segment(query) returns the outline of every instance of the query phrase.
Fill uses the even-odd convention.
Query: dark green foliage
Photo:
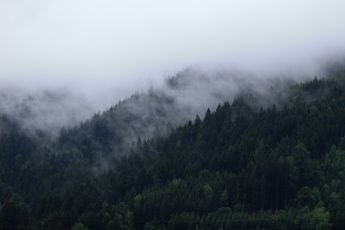
[[[218,106],[214,113],[208,109],[203,120],[199,117],[175,129],[169,136],[143,141],[139,140],[132,148],[126,147],[131,154],[116,158],[106,157],[106,152],[112,152],[117,143],[124,143],[112,128],[116,118],[110,118],[112,112],[98,115],[78,128],[64,131],[55,143],[42,142],[27,134],[4,116],[1,120],[3,130],[0,134],[0,222],[1,229],[331,229],[345,229],[345,76],[337,74],[334,78],[312,80],[287,89],[290,98],[286,104],[261,108],[250,104],[244,96]]]

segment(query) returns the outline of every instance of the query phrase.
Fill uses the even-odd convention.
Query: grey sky
[[[169,1],[159,0],[0,0],[0,85],[9,84],[22,87],[63,87],[67,85],[97,94],[100,89],[116,90],[121,98],[132,91],[142,88],[146,85],[151,84],[190,65],[196,65],[211,68],[235,66],[249,71],[258,69],[267,70],[284,68],[309,70],[321,58],[337,54],[341,55],[345,48],[345,0],[175,0]]]

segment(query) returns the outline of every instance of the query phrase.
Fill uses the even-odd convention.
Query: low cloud
[[[3,97],[0,108],[4,112],[13,111],[17,114],[23,113],[22,108],[18,109],[18,104],[29,104],[28,117],[40,117],[39,122],[32,118],[27,124],[39,124],[50,129],[77,123],[98,111],[102,111],[136,92],[145,92],[150,88],[166,90],[165,94],[174,94],[174,98],[182,105],[194,105],[202,110],[206,106],[216,104],[226,91],[229,99],[239,91],[238,82],[250,82],[253,77],[262,83],[268,78],[285,75],[302,79],[321,73],[319,66],[329,58],[343,55],[345,51],[345,25],[344,14],[345,2],[340,0],[307,0],[303,1],[293,0],[284,2],[271,0],[230,1],[226,0],[214,1],[179,0],[168,2],[155,0],[135,1],[48,0],[0,0],[0,90]],[[176,75],[188,66],[193,67],[183,73],[186,75],[208,75],[191,84],[186,84],[184,91],[167,89],[164,82],[167,77]],[[233,75],[240,77],[236,83],[223,76]],[[49,117],[54,113],[60,121],[54,123]],[[215,77],[216,84],[208,84],[209,76]],[[51,106],[52,100],[60,101],[55,106]],[[263,87],[257,87],[256,91],[262,91]],[[193,77],[189,77],[186,81],[192,81]]]

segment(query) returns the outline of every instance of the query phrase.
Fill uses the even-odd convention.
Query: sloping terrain
[[[169,123],[179,110],[174,107],[177,99],[170,98],[168,93],[161,95],[156,92],[134,96],[74,128],[63,131],[58,139],[52,142],[26,132],[13,121],[5,116],[1,118],[2,131],[0,135],[1,146],[0,197],[1,206],[0,221],[2,229],[103,229],[248,229],[343,229],[345,221],[344,183],[345,161],[345,70],[339,69],[326,79],[316,79],[287,87],[284,92],[272,89],[270,98],[249,90],[243,90],[233,101],[222,103],[202,116],[174,129],[175,122],[169,129]],[[111,157],[116,147],[117,133],[135,133],[127,140],[118,139],[125,145],[127,154],[107,158],[107,152]],[[148,111],[141,116],[129,112],[132,105],[143,104],[150,104]],[[142,122],[154,123],[158,120],[162,127],[157,125],[158,135]],[[272,96],[283,103],[273,105]],[[137,139],[141,129],[144,133],[143,140]],[[124,129],[130,125],[130,131]]]

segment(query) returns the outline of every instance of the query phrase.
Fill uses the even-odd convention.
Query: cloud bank
[[[187,66],[201,66],[205,68],[240,68],[255,72],[264,72],[303,71],[309,73],[315,72],[317,64],[322,58],[342,54],[345,49],[345,19],[343,11],[345,2],[341,0],[295,0],[287,1],[265,0],[222,0],[216,1],[180,0],[170,1],[148,0],[141,1],[129,0],[98,0],[0,0],[0,83],[2,87],[14,86],[33,89],[63,87],[85,95],[93,100],[102,109],[137,90],[145,89],[162,81],[166,76],[174,74]]]

